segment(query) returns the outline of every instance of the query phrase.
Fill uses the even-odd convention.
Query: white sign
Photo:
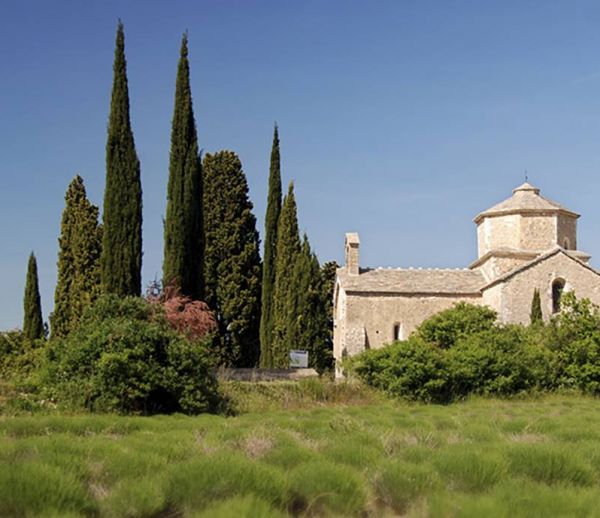
[[[291,350],[289,354],[290,362],[290,368],[308,368],[308,351],[304,350]]]

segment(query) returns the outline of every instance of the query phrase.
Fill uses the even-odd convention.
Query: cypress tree
[[[535,288],[534,291],[531,305],[530,320],[532,325],[544,322],[543,321],[543,317],[539,289]]]
[[[113,69],[114,73],[106,149],[106,183],[104,196],[103,217],[104,228],[101,261],[101,278],[104,291],[122,296],[131,295],[139,296],[141,291],[142,231],[142,194],[140,176],[140,164],[136,153],[134,139],[130,122],[128,86],[124,48],[124,35],[123,24],[119,21],[117,31],[114,64]]]
[[[263,258],[262,292],[261,298],[262,302],[260,328],[261,355],[260,359],[261,367],[267,367],[271,365],[272,312],[275,281],[275,271],[278,221],[281,209],[281,199],[282,195],[278,128],[275,124],[272,147],[269,176],[267,205],[265,221],[265,236]]]
[[[287,194],[283,202],[278,224],[276,257],[275,280],[272,313],[272,340],[270,364],[263,365],[267,367],[284,368],[289,365],[288,351],[296,346],[291,341],[292,337],[290,331],[290,316],[294,311],[291,293],[294,289],[291,281],[292,275],[291,270],[294,266],[301,249],[301,245],[298,231],[297,210],[292,183],[290,183]]]
[[[44,337],[44,326],[42,316],[41,302],[39,290],[38,276],[36,259],[33,251],[29,257],[26,281],[24,297],[24,312],[23,333],[26,339],[33,340]]]
[[[173,117],[172,124],[167,206],[164,233],[163,283],[173,285],[180,289],[181,293],[193,299],[200,299],[203,295],[203,259],[204,251],[202,193],[202,176],[190,86],[187,38],[185,33],[182,39],[177,75]]]
[[[256,229],[256,219],[252,212],[253,206],[248,196],[248,184],[239,159],[233,151],[220,151],[213,155],[207,154],[204,158],[203,168],[204,182],[204,230],[206,242],[205,253],[205,300],[216,313],[219,330],[214,342],[216,360],[221,364],[244,367],[256,367],[260,352],[259,333],[260,317],[261,269],[258,233]]]
[[[291,280],[291,288],[288,292],[290,313],[288,313],[288,343],[294,344],[294,348],[307,350],[309,354],[309,366],[321,371],[327,369],[327,360],[331,354],[327,351],[328,317],[322,295],[322,281],[320,265],[316,256],[311,250],[306,234],[302,243],[300,252],[297,256]]]
[[[100,292],[100,258],[102,238],[102,230],[98,223],[98,208],[88,201],[83,180],[78,174],[69,184],[65,197],[65,208],[62,215],[59,242],[58,269],[58,279],[55,291],[55,300],[54,311],[50,317],[52,337],[64,337],[75,327],[85,308],[93,302]]]

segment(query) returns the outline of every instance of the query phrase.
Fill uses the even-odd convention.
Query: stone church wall
[[[579,263],[559,253],[517,274],[503,283],[492,288],[494,292],[487,290],[484,294],[484,301],[499,311],[501,321],[528,324],[530,316],[531,303],[534,289],[539,288],[543,315],[546,320],[552,315],[552,283],[559,278],[566,282],[565,289],[574,291],[578,298],[588,298],[594,303],[600,306],[600,277]],[[500,307],[495,306],[499,290],[501,300]]]
[[[440,311],[450,308],[457,302],[463,301],[476,304],[481,303],[481,295],[463,296],[387,295],[372,293],[354,294],[350,293],[347,297],[346,304],[346,326],[365,329],[364,340],[367,348],[379,348],[393,340],[394,326],[400,325],[400,339],[406,339],[422,321]],[[359,352],[353,350],[351,354]]]

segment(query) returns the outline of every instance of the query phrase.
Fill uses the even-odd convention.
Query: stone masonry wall
[[[457,302],[462,301],[478,304],[482,302],[481,296],[426,296],[420,295],[414,296],[398,295],[364,294],[349,294],[346,299],[346,321],[345,325],[349,328],[364,328],[366,332],[365,337],[367,348],[379,348],[393,340],[394,325],[400,324],[401,339],[407,338],[422,321],[438,312],[451,307]]]
[[[600,306],[600,276],[573,260],[559,253],[519,273],[500,285],[494,287],[495,294],[484,292],[483,300],[499,312],[500,321],[528,324],[534,288],[540,289],[543,317],[548,320],[552,313],[552,284],[555,279],[560,278],[566,281],[565,290],[573,290],[579,298],[588,298],[594,303]],[[499,308],[497,304],[497,291],[501,291]]]
[[[569,217],[559,213],[557,220],[557,232],[558,244],[564,248],[572,250],[577,250],[577,241],[576,237],[577,233],[577,219],[573,217]],[[565,239],[567,239],[569,246],[565,246]]]

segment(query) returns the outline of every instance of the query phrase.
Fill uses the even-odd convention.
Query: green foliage
[[[55,293],[54,312],[50,315],[51,337],[64,337],[76,326],[83,312],[100,294],[100,260],[102,241],[102,229],[98,223],[98,207],[91,204],[87,198],[83,180],[78,174],[70,183],[65,196],[65,208],[62,215],[58,260],[58,277]]]
[[[37,264],[35,256],[32,252],[29,256],[24,298],[24,310],[23,333],[25,338],[32,341],[44,337],[44,325],[42,315],[41,303],[38,280]]]
[[[432,467],[425,464],[417,465],[395,459],[389,459],[384,462],[378,475],[375,480],[375,487],[378,498],[386,505],[401,515],[406,512],[411,502],[440,486],[440,478]]]
[[[276,509],[263,500],[253,495],[247,495],[245,496],[238,496],[224,500],[210,506],[203,511],[193,515],[194,518],[229,518],[233,517],[240,518],[286,518],[288,514]]]
[[[265,367],[285,368],[289,366],[289,350],[296,347],[292,340],[293,334],[292,321],[293,309],[291,304],[294,287],[290,280],[290,265],[295,265],[301,249],[297,217],[297,210],[292,183],[289,184],[288,193],[284,199],[279,219],[277,234],[276,269],[272,313],[272,330],[271,363]]]
[[[291,348],[305,350],[309,352],[309,366],[321,372],[331,367],[332,359],[332,349],[329,345],[329,321],[324,299],[323,281],[318,259],[311,249],[306,235],[305,234],[300,252],[296,255],[296,261],[291,270],[291,275],[289,280],[291,289],[287,292],[288,300],[286,305],[288,309],[286,326],[287,332],[287,340]]]
[[[452,308],[442,311],[421,323],[421,325],[417,328],[416,333],[420,338],[427,342],[442,348],[450,348],[461,338],[482,331],[491,329],[497,318],[497,312],[486,306],[480,306],[459,302]]]
[[[319,460],[301,464],[290,472],[290,484],[292,493],[296,501],[294,507],[307,508],[307,514],[316,515],[335,512],[343,516],[348,516],[356,514],[364,507],[366,499],[366,492],[361,477],[348,467],[337,465],[327,461]]]
[[[382,349],[372,350],[352,358],[348,363],[348,367],[370,386],[383,390],[392,396],[415,400],[434,402],[443,402],[449,398],[447,377],[443,351],[435,345],[425,342],[418,338],[414,338],[408,341],[396,342]]]
[[[532,325],[537,324],[543,323],[543,316],[540,296],[539,289],[535,287],[534,291],[531,306],[530,318],[530,322]]]
[[[215,311],[219,330],[214,346],[215,355],[219,364],[249,367],[257,365],[260,353],[259,330],[260,321],[261,267],[259,251],[259,241],[255,217],[252,212],[253,206],[248,196],[247,180],[238,157],[233,151],[221,151],[214,154],[207,154],[204,159],[204,229],[206,242],[205,257],[205,279],[206,301],[211,309]]]
[[[121,296],[132,295],[140,296],[141,290],[142,236],[142,193],[140,177],[140,166],[136,151],[130,120],[129,99],[124,46],[124,35],[123,24],[119,22],[117,30],[114,64],[113,69],[114,73],[106,149],[106,181],[103,210],[103,236],[101,260],[101,278],[104,292]]]
[[[551,356],[548,349],[538,344],[531,343],[528,331],[520,326],[497,327],[461,338],[445,355],[445,369],[451,381],[451,392],[455,398],[473,393],[500,396],[506,396],[523,392],[542,390],[551,386],[552,375],[551,370]]]
[[[339,264],[335,261],[324,262],[321,268],[321,309],[326,317],[324,324],[324,341],[320,349],[320,361],[316,363],[316,367],[323,370],[331,370],[333,367],[333,331],[334,323],[333,302],[336,274]]]
[[[140,516],[255,516],[267,518],[283,516],[518,516],[596,516],[600,507],[598,484],[600,477],[600,402],[594,397],[547,395],[532,399],[501,400],[477,397],[454,405],[401,404],[388,400],[349,405],[341,401],[288,410],[266,411],[264,406],[249,414],[229,417],[211,415],[134,417],[109,415],[70,415],[60,414],[0,418],[0,516],[82,516],[113,517]]]
[[[254,495],[271,504],[281,506],[287,501],[287,486],[282,473],[274,468],[253,462],[237,453],[222,453],[221,455],[194,459],[187,463],[178,465],[171,476],[168,492],[168,499],[188,508],[202,508],[211,501],[223,499],[235,494],[240,495]]]
[[[275,124],[272,147],[269,176],[267,206],[265,220],[265,234],[263,258],[263,271],[261,300],[260,343],[261,347],[260,360],[261,367],[272,367],[273,301],[275,287],[277,236],[279,216],[281,211],[282,186],[281,185],[280,156],[278,128]]]
[[[164,247],[163,282],[180,290],[181,294],[196,300],[203,298],[203,264],[204,246],[202,176],[190,83],[187,38],[185,33],[182,39],[177,75],[173,118],[172,123],[168,189],[167,194],[167,209],[164,227]]]
[[[92,306],[86,310],[77,329],[64,339],[54,342],[49,351],[49,370],[46,382],[59,402],[73,408],[85,408],[96,411],[114,411],[122,413],[147,413],[182,411],[188,414],[214,410],[218,402],[216,385],[204,344],[190,342],[172,330],[157,305],[152,305],[141,299],[130,297],[103,296]]]
[[[561,312],[546,326],[540,326],[538,322],[528,328],[516,325],[500,325],[492,323],[493,311],[473,306],[458,305],[423,322],[417,332],[406,341],[398,342],[379,350],[366,352],[350,360],[347,367],[367,383],[392,395],[412,399],[443,402],[473,394],[504,396],[548,390],[574,389],[593,394],[600,394],[600,311],[586,299],[578,300],[572,292],[566,292],[561,299]]]
[[[574,388],[595,394],[600,394],[600,311],[587,299],[577,299],[572,292],[564,292],[561,298],[561,312],[551,322],[546,331],[545,339],[548,346],[554,353],[554,366],[557,385],[562,388]]]

